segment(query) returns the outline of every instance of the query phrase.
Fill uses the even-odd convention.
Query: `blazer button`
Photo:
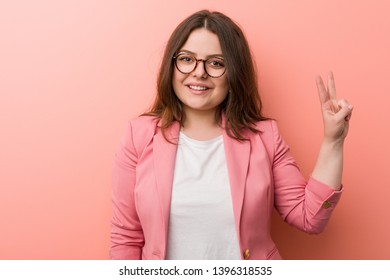
[[[331,203],[329,201],[325,201],[322,205],[322,208],[327,209],[330,207],[331,207]]]
[[[243,254],[244,259],[247,260],[250,258],[250,250],[248,249],[246,249]]]

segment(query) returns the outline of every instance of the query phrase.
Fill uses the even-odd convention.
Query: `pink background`
[[[260,86],[267,115],[278,119],[281,130],[304,174],[308,177],[314,164],[322,135],[322,125],[314,78],[316,74],[324,75],[330,70],[334,70],[339,96],[348,99],[355,107],[345,152],[344,195],[326,231],[320,236],[309,236],[286,225],[275,214],[273,235],[285,259],[390,259],[390,221],[389,217],[390,173],[388,162],[390,155],[389,107],[390,99],[390,22],[388,1],[297,0],[209,1],[160,1],[90,0],[44,1],[13,0],[0,1],[0,259],[108,259],[109,236],[111,169],[114,154],[127,121],[145,110],[153,99],[157,69],[167,38],[178,23],[188,15],[202,8],[222,11],[238,22],[246,33],[259,69]]]

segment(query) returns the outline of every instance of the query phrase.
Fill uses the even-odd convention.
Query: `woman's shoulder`
[[[133,127],[138,128],[144,128],[146,129],[150,127],[156,127],[160,119],[159,117],[151,115],[140,115],[129,120],[129,124]]]
[[[131,119],[128,121],[127,130],[127,134],[131,136],[131,138],[136,139],[140,139],[138,140],[143,141],[143,139],[147,139],[151,136],[155,134],[156,130],[157,127],[160,120],[158,117],[150,115],[140,115],[142,116],[135,117]]]
[[[258,131],[252,139],[261,139],[262,142],[267,150],[267,151],[272,161],[276,155],[280,153],[288,150],[288,146],[285,142],[279,130],[278,125],[276,120],[272,119],[268,119],[261,121],[257,122],[255,127]]]
[[[134,146],[139,155],[141,154],[145,146],[150,142],[154,135],[156,131],[157,125],[158,127],[159,118],[149,115],[140,115],[142,116],[135,117],[129,120],[127,124],[123,138],[122,142],[123,140],[129,146]]]
[[[278,128],[277,121],[273,119],[265,119],[267,120],[262,120],[255,123],[255,127],[254,128],[260,132],[258,133],[273,133],[276,131],[278,131]]]
[[[260,137],[264,143],[275,145],[275,144],[279,144],[282,140],[281,132],[280,132],[277,121],[274,119],[266,119],[268,120],[263,120],[256,123],[254,128],[257,130],[257,133],[253,133],[256,135]]]

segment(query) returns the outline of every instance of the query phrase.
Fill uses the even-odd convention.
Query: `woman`
[[[324,228],[342,193],[341,181],[344,140],[347,134],[352,108],[345,100],[337,101],[333,76],[329,74],[327,90],[319,76],[316,81],[322,108],[324,135],[316,165],[309,180],[305,181],[279,132],[275,121],[268,119],[262,115],[262,105],[258,92],[256,76],[248,44],[240,28],[228,17],[218,12],[200,11],[187,18],[175,29],[168,42],[160,69],[156,100],[150,111],[130,122],[122,139],[113,170],[113,211],[110,255],[112,259],[281,259],[280,255],[270,235],[271,214],[274,206],[286,222],[308,233],[320,233]]]

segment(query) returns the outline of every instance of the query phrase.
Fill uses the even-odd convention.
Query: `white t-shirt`
[[[189,138],[181,132],[176,158],[171,203],[167,247],[167,259],[240,259],[240,252],[234,219],[231,194],[222,135],[214,139],[206,141],[200,141]]]

